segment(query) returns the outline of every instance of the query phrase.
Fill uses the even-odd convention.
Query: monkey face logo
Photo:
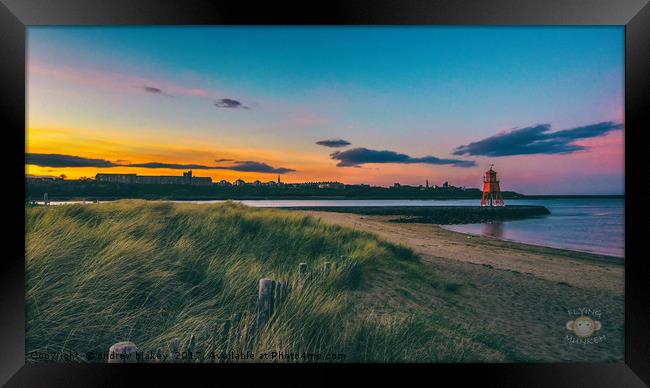
[[[571,331],[575,333],[575,335],[581,338],[586,338],[592,336],[594,332],[601,329],[602,325],[600,321],[596,321],[589,317],[584,315],[566,323],[566,328]]]

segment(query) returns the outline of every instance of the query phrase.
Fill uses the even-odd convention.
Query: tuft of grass
[[[465,340],[424,315],[406,316],[363,310],[358,298],[378,270],[389,269],[410,280],[438,285],[409,248],[389,243],[372,234],[323,223],[315,219],[284,210],[252,208],[233,202],[205,205],[126,200],[100,204],[26,207],[26,353],[77,352],[83,356],[88,352],[101,353],[118,341],[132,341],[145,351],[154,351],[176,337],[184,340],[193,333],[204,352],[251,351],[299,352],[346,355],[338,361],[421,361],[477,359],[478,355]],[[244,335],[253,325],[258,280],[265,277],[288,281],[289,295],[265,325],[256,329],[254,341]],[[311,269],[320,267],[327,260],[335,265],[330,274],[307,283],[298,277],[298,264],[305,261]],[[243,337],[224,341],[221,326],[236,313],[243,314],[239,326]],[[356,270],[350,274],[342,270],[349,261],[356,263]]]

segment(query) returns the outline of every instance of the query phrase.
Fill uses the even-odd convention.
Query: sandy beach
[[[368,298],[367,303],[378,310],[391,308],[407,312],[411,309],[436,311],[449,320],[476,330],[485,327],[498,334],[492,339],[508,351],[494,355],[494,360],[561,361],[621,361],[624,355],[624,259],[619,258],[530,245],[453,232],[431,224],[407,224],[390,222],[391,216],[372,216],[316,211],[300,211],[323,221],[377,234],[392,242],[403,244],[413,249],[441,278],[462,284],[462,292],[455,298],[443,298],[420,285],[402,281],[397,274],[385,273],[378,275],[372,285],[380,295],[378,302]],[[581,307],[598,311],[602,324],[599,343],[582,344],[572,343],[566,336],[571,334],[565,326]]]

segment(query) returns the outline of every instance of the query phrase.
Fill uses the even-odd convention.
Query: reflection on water
[[[492,222],[494,223],[489,223],[483,224],[483,229],[482,234],[486,236],[497,238],[503,238],[505,225],[503,222]]]

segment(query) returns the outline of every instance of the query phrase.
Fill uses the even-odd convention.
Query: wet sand
[[[497,334],[494,339],[504,351],[500,360],[509,361],[621,361],[624,353],[624,259],[600,255],[536,246],[484,237],[472,236],[447,230],[433,224],[399,223],[390,222],[391,216],[371,216],[342,213],[311,211],[299,211],[323,221],[377,234],[389,241],[406,245],[412,249],[443,279],[464,284],[462,293],[453,300],[440,298],[424,288],[402,281],[394,274],[382,274],[377,280],[375,286],[384,293],[382,302],[399,309],[422,309],[435,311],[451,321],[481,329],[486,328]],[[601,343],[579,345],[568,341],[565,336],[570,333],[564,325],[571,319],[570,311],[579,308],[588,308],[600,311],[603,328],[599,334],[606,336]],[[413,296],[413,300],[406,300],[393,290],[408,290]],[[385,284],[391,284],[393,289],[386,292]]]

